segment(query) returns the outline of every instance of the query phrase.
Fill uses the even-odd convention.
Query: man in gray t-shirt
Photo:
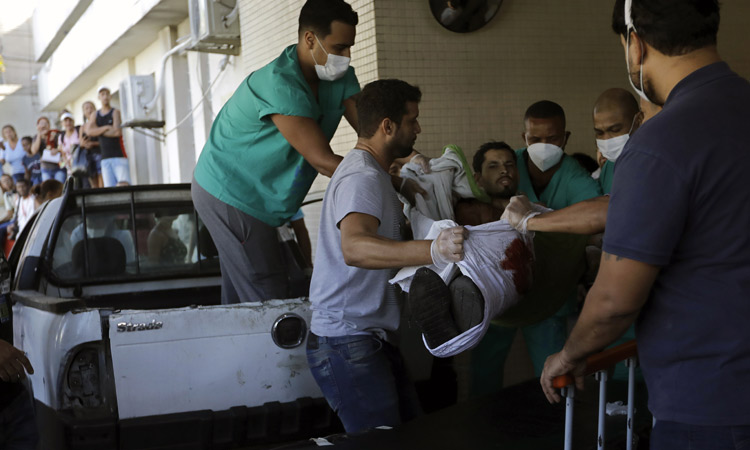
[[[377,220],[377,235],[395,241],[400,241],[405,222],[401,204],[392,185],[390,175],[380,167],[375,157],[366,151],[354,148],[344,159],[336,171],[326,192],[321,219],[319,236],[310,294],[313,305],[312,332],[320,336],[338,336],[371,334],[390,342],[394,341],[392,334],[399,326],[400,311],[393,286],[388,283],[395,269],[370,270],[346,264],[351,262],[342,257],[342,236],[338,226],[349,214],[356,213],[371,216]]]
[[[447,228],[433,241],[401,241],[402,213],[388,170],[394,159],[408,156],[421,129],[417,120],[421,95],[419,89],[399,80],[380,80],[366,85],[356,101],[359,125],[357,146],[341,161],[325,193],[310,295],[313,312],[311,330],[307,346],[308,361],[313,375],[330,405],[337,413],[348,433],[383,425],[395,426],[414,417],[420,411],[413,386],[407,374],[399,351],[395,344],[394,334],[399,325],[400,307],[388,281],[394,268],[434,264],[440,268],[463,259],[463,242],[466,231],[461,227]]]

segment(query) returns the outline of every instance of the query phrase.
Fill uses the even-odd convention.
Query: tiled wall
[[[622,45],[610,27],[613,1],[594,0],[505,0],[498,13],[488,25],[476,32],[461,34],[447,31],[433,17],[427,0],[376,0],[375,9],[379,74],[383,78],[397,77],[419,85],[424,93],[420,109],[422,134],[416,143],[421,152],[434,156],[438,155],[443,145],[453,143],[461,145],[469,156],[484,141],[492,139],[506,140],[511,146],[521,147],[522,117],[527,107],[537,100],[548,99],[562,104],[568,119],[568,129],[573,133],[566,151],[594,153],[595,148],[591,119],[591,108],[598,95],[610,86],[628,88]],[[750,16],[750,2],[728,0],[723,2],[720,50],[736,71],[747,77],[750,73],[750,56],[740,43],[747,42],[742,23]]]
[[[466,34],[453,33],[443,28],[433,17],[427,0],[355,0],[351,3],[361,16],[351,60],[362,84],[378,78],[400,78],[420,86],[424,94],[420,109],[422,130],[416,146],[425,154],[437,156],[446,143],[461,145],[469,156],[484,141],[492,139],[505,140],[514,147],[521,147],[522,118],[526,108],[536,100],[547,99],[560,103],[566,111],[571,138],[567,148],[568,153],[580,151],[593,154],[595,148],[591,120],[591,107],[597,96],[608,87],[628,88],[622,46],[610,27],[613,2],[600,0],[505,0],[493,20],[481,30]],[[285,46],[297,41],[297,19],[304,0],[276,0],[272,2],[241,0],[242,48],[244,65],[247,73],[262,66],[277,56]],[[750,57],[744,48],[745,37],[743,21],[750,17],[750,1],[728,0],[723,2],[719,51],[735,70],[746,77],[750,76]],[[343,121],[332,145],[337,153],[344,154],[356,140],[353,130]],[[319,189],[326,184],[319,179],[314,188]]]

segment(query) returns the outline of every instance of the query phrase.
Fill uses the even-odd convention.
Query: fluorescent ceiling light
[[[0,0],[0,11],[2,11],[2,16],[0,16],[0,32],[9,32],[16,29],[32,16],[34,9],[37,5],[38,1],[36,0],[22,1],[14,0]]]

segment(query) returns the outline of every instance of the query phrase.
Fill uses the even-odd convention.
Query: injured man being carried
[[[401,177],[415,179],[427,192],[426,199],[418,196],[414,206],[405,203],[405,214],[410,221],[415,239],[434,239],[441,230],[458,224],[465,226],[469,232],[464,244],[464,259],[457,263],[439,263],[424,267],[409,267],[401,269],[390,283],[397,283],[408,294],[411,315],[422,333],[425,346],[434,356],[449,357],[478,345],[491,323],[508,327],[521,327],[537,323],[566,309],[562,306],[577,298],[578,281],[586,270],[585,249],[589,236],[558,233],[527,233],[525,223],[531,216],[550,210],[537,204],[516,230],[502,216],[510,198],[518,193],[519,177],[515,152],[504,142],[489,142],[480,147],[473,159],[473,173],[460,148],[453,146],[446,147],[443,155],[430,161],[432,172],[426,175],[417,165],[407,164],[401,170]]]
[[[414,206],[405,201],[405,213],[411,224],[415,239],[434,239],[443,229],[464,224],[469,233],[464,245],[465,258],[457,263],[437,263],[426,267],[409,267],[401,269],[391,281],[408,293],[411,313],[421,332],[426,346],[434,356],[447,357],[472,348],[479,342],[489,327],[490,321],[518,303],[521,296],[531,288],[534,254],[532,234],[519,232],[501,217],[511,197],[516,194],[518,183],[515,152],[504,142],[491,142],[482,146],[475,157],[474,176],[460,148],[453,146],[446,147],[443,155],[430,161],[432,172],[427,175],[415,164],[406,164],[401,171],[401,177],[415,179],[427,192],[427,199],[418,196]],[[537,214],[550,210],[535,204]]]

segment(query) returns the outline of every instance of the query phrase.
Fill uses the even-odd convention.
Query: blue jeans
[[[650,441],[650,448],[656,450],[733,450],[750,449],[750,425],[740,426],[703,426],[656,420],[656,424],[651,434]]]
[[[13,401],[0,411],[0,449],[11,450],[35,450],[38,439],[38,434],[33,405],[30,393],[24,389]]]
[[[330,406],[338,415],[348,433],[355,432],[379,426],[395,426],[412,419],[421,413],[416,391],[410,379],[398,348],[372,335],[359,335],[335,337],[319,337],[310,332],[307,344],[307,356],[310,369]]]
[[[65,183],[67,176],[66,169],[62,168],[58,169],[49,169],[41,168],[41,177],[42,181],[46,181],[50,179],[55,179],[61,183]]]

